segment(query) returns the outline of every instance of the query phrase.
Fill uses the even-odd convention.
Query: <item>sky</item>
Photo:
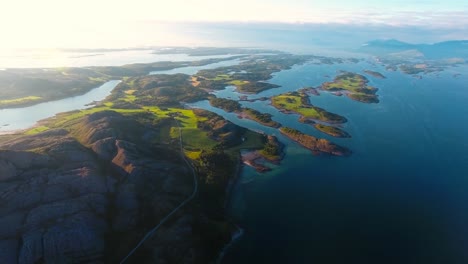
[[[70,1],[59,0],[0,0],[0,30],[2,37],[0,48],[52,47],[88,47],[105,45],[111,47],[142,44],[141,24],[150,21],[183,22],[243,22],[318,23],[359,24],[375,24],[390,25],[395,27],[414,26],[433,28],[455,28],[468,30],[468,1],[454,0],[351,0],[171,0],[167,1],[157,0],[77,0]],[[169,35],[171,30],[153,23],[151,31],[145,33],[159,34],[164,40],[166,45],[174,45],[187,41],[183,36]],[[138,37],[138,43],[129,40]]]

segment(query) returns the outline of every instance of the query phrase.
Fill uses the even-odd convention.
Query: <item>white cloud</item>
[[[454,11],[442,11],[430,10],[409,12],[401,8],[397,9],[367,8],[346,7],[337,8],[336,1],[315,1],[241,0],[233,1],[211,0],[170,0],[166,1],[156,0],[83,0],[79,1],[49,0],[13,0],[3,4],[0,19],[0,31],[3,35],[0,47],[29,47],[33,45],[48,47],[74,46],[92,46],[98,43],[105,43],[109,46],[133,45],[132,38],[143,38],[147,33],[160,34],[163,43],[175,43],[182,40],[173,36],[162,28],[141,30],[133,26],[132,22],[149,20],[156,21],[268,21],[296,23],[304,22],[321,23],[328,23],[385,24],[399,26],[445,27],[468,28],[468,10]]]

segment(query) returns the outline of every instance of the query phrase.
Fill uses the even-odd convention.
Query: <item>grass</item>
[[[95,82],[105,82],[109,80],[103,77],[89,77],[89,80]],[[64,73],[63,71],[62,73]]]
[[[192,160],[196,160],[200,158],[201,151],[191,151],[185,150],[184,153],[188,158]]]
[[[36,127],[35,127],[29,130],[24,133],[26,135],[33,135],[49,130],[50,128],[46,126],[38,126]]]
[[[217,143],[217,142],[213,140],[208,137],[206,132],[201,130],[197,128],[184,128],[186,129],[182,129],[182,135],[184,148],[191,150],[201,150],[205,149],[206,150],[211,149],[218,144]],[[173,129],[177,130],[177,127]]]
[[[128,94],[121,100],[132,103],[133,102],[138,98],[136,96],[131,94]]]
[[[133,95],[137,90],[133,89],[128,90],[124,91],[125,94],[129,95]]]
[[[4,105],[3,104],[7,105],[12,104],[25,103],[33,101],[36,101],[42,99],[42,97],[36,96],[29,96],[25,97],[12,99],[0,100],[0,105]]]
[[[272,97],[271,99],[272,101],[272,105],[276,107],[277,108],[289,111],[292,111],[297,113],[305,117],[310,118],[319,119],[321,116],[319,112],[315,109],[312,107],[305,107],[302,103],[302,98],[300,95],[296,95],[284,94],[285,95],[280,95]]]
[[[245,139],[243,143],[237,146],[235,146],[229,149],[230,152],[234,152],[236,153],[241,150],[244,149],[262,149],[264,146],[265,136],[261,134],[248,130],[244,135]]]
[[[208,80],[219,81],[227,81],[232,79],[232,77],[227,74],[220,74],[218,75],[214,78]]]
[[[375,93],[376,93],[377,89],[371,86],[367,85],[368,81],[367,78],[359,74],[347,72],[337,76],[333,82],[328,82],[323,84],[322,87],[324,90],[335,91],[342,90],[346,90],[354,94],[364,94],[369,95],[366,97],[376,97]]]
[[[249,81],[241,80],[233,80],[228,83],[235,86],[241,86],[245,84],[249,83]]]

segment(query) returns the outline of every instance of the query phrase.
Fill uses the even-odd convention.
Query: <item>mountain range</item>
[[[468,59],[468,40],[458,40],[448,41],[431,44],[412,44],[393,39],[388,40],[376,40],[370,41],[362,45],[359,49],[360,52],[381,56],[390,55],[396,56],[401,55],[411,55],[414,57],[419,57],[429,59],[463,58]]]

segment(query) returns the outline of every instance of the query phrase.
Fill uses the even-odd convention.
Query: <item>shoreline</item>
[[[231,233],[231,241],[224,245],[214,263],[220,263],[230,248],[237,240],[241,238],[244,232],[242,228],[234,221],[230,218],[227,209],[232,200],[234,187],[239,183],[240,175],[241,175],[243,166],[241,153],[239,151],[237,159],[238,158],[235,171],[226,188],[225,200],[224,205],[223,211],[224,216],[228,222],[234,226],[238,230],[236,230]]]

